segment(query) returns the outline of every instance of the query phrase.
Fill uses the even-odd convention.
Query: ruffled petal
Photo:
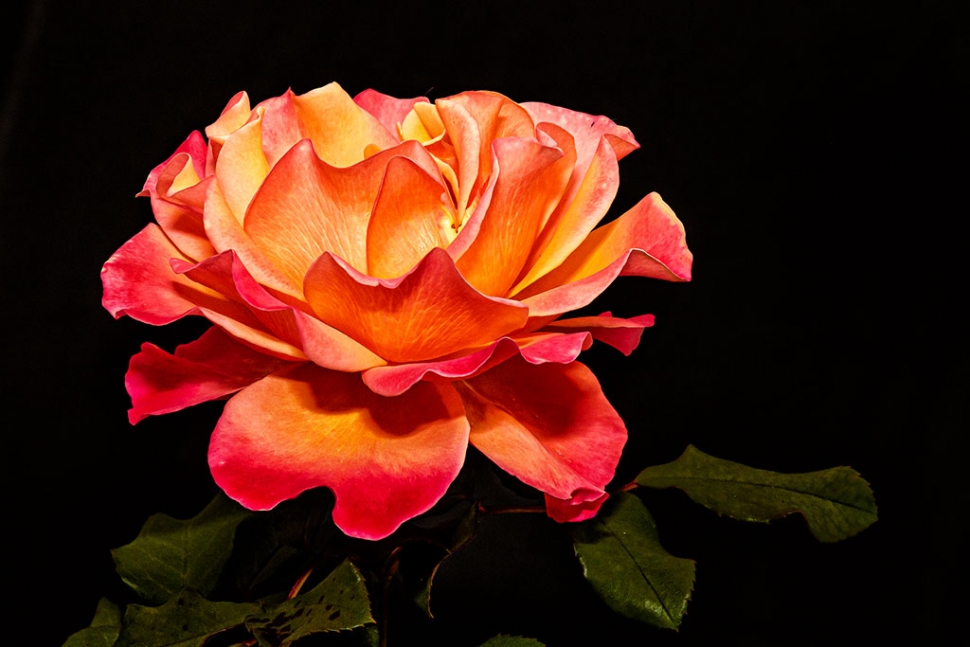
[[[446,188],[437,180],[412,161],[403,157],[394,157],[388,164],[367,230],[367,274],[379,278],[390,278],[400,276],[414,267],[431,249],[446,247],[449,241],[448,232],[451,228],[454,216]]]
[[[370,392],[357,375],[330,371],[306,364],[280,371],[244,389],[228,402],[210,442],[209,463],[215,481],[229,496],[251,509],[268,509],[312,487],[326,486],[335,492],[334,522],[349,536],[378,540],[394,532],[403,522],[429,509],[444,493],[462,466],[468,440],[468,426],[460,399],[451,386],[422,383],[397,398],[385,398]]]
[[[644,328],[653,326],[655,320],[654,315],[648,314],[627,319],[615,317],[608,311],[598,316],[590,317],[581,317],[556,321],[542,328],[542,331],[550,331],[566,333],[581,330],[588,331],[594,339],[604,342],[620,351],[625,355],[629,356],[638,345]]]
[[[194,131],[165,162],[156,167],[150,174],[139,196],[150,196],[154,216],[168,238],[185,254],[195,259],[200,260],[215,253],[205,234],[203,223],[203,208],[208,178],[201,179],[205,170],[207,146],[199,131]]]
[[[525,265],[524,274],[512,291],[516,292],[527,286],[559,265],[580,245],[607,213],[616,195],[619,185],[619,170],[614,150],[604,138],[579,176],[580,165],[576,167],[561,202],[542,230]],[[550,124],[543,124],[548,129]]]
[[[215,175],[227,204],[239,223],[243,223],[248,206],[269,172],[270,167],[262,148],[262,108],[253,113],[249,121],[226,138],[215,166]]]
[[[296,285],[301,285],[310,266],[323,252],[332,252],[347,261],[357,270],[367,271],[366,247],[368,223],[389,161],[398,156],[408,157],[433,178],[439,177],[436,164],[418,142],[409,141],[375,155],[350,168],[337,168],[318,158],[310,141],[305,139],[295,146],[273,168],[250,205],[244,227],[246,233],[265,256]]]
[[[564,313],[587,305],[620,275],[641,276],[673,281],[689,281],[691,277],[692,254],[687,247],[684,227],[670,208],[657,193],[651,193],[629,211],[616,220],[593,231],[579,247],[558,267],[514,296],[528,305],[533,316],[540,316]]]
[[[487,295],[505,296],[524,266],[542,224],[558,203],[571,172],[569,161],[560,149],[525,138],[508,138],[495,141],[493,145],[494,162],[492,171],[496,178],[488,209],[481,220],[476,238],[457,261],[457,266],[470,283]]]
[[[356,271],[337,257],[324,253],[308,272],[304,292],[313,310],[322,321],[345,333],[390,362],[412,362],[436,358],[467,348],[484,345],[523,326],[528,318],[528,309],[520,303],[486,296],[478,292],[464,280],[446,251],[435,248],[410,272],[396,279],[376,279]]]
[[[400,99],[383,94],[372,89],[367,89],[355,96],[353,100],[356,104],[372,115],[391,133],[397,136],[399,132],[399,128],[416,103],[428,103],[428,99],[424,97],[417,97],[410,99]]]
[[[140,352],[132,357],[125,379],[126,388],[132,400],[132,407],[127,414],[132,425],[148,416],[168,413],[234,393],[284,366],[287,362],[256,351],[236,341],[218,328],[214,327],[205,332],[198,340],[178,347],[173,356],[150,343],[143,344]]]
[[[423,362],[376,367],[363,372],[363,381],[376,393],[387,396],[399,395],[423,379],[443,378],[449,380],[468,378],[482,373],[512,356],[518,354],[529,363],[536,364],[547,362],[567,363],[575,360],[582,351],[588,349],[593,337],[587,332],[580,332],[563,334],[542,332],[523,336],[505,337],[486,347],[459,357]]]
[[[629,128],[620,126],[605,116],[596,116],[540,102],[525,102],[519,105],[527,112],[537,125],[543,123],[552,123],[568,131],[576,138],[577,164],[583,169],[595,153],[601,139],[605,137],[614,149],[617,161],[640,147]]]
[[[577,362],[566,364],[548,363],[533,365],[517,358],[513,358],[474,378],[456,384],[463,399],[471,428],[470,442],[504,470],[560,502],[550,511],[557,520],[571,520],[591,516],[605,497],[604,488],[612,478],[627,436],[623,421],[606,399],[596,379],[587,367]]]
[[[322,321],[349,335],[380,356],[392,362],[406,362],[427,360],[488,343],[522,326],[528,318],[528,309],[516,302],[484,296],[469,285],[456,269],[454,263],[445,251],[435,248],[411,272],[396,279],[376,279],[356,271],[341,259],[328,253],[322,255],[307,274],[304,292],[313,310]]]
[[[377,118],[355,103],[351,97],[335,82],[293,98],[292,101],[303,128],[320,158],[332,166],[343,167],[351,166],[365,159],[365,151],[371,144],[382,150],[398,144],[398,138],[384,127]]]
[[[243,228],[242,224],[230,207],[217,182],[209,184],[205,204],[204,221],[206,233],[215,250],[220,253],[231,251],[238,255],[247,268],[259,283],[293,299],[302,299],[301,283],[295,283],[263,253]]]
[[[104,265],[101,272],[103,291],[102,305],[116,318],[127,315],[141,322],[156,325],[163,325],[197,312],[198,306],[222,310],[229,305],[226,299],[219,293],[177,274],[171,269],[170,260],[174,258],[186,262],[191,261],[173,245],[157,225],[149,224],[119,249]]]
[[[176,270],[202,285],[208,286],[245,307],[247,316],[256,320],[254,324],[242,318],[213,318],[209,312],[203,312],[208,318],[238,339],[272,354],[296,358],[308,358],[321,367],[345,371],[358,371],[384,364],[384,360],[345,334],[325,324],[301,309],[298,305],[307,308],[306,304],[288,304],[275,297],[255,280],[236,254],[230,250],[197,265],[175,264]]]

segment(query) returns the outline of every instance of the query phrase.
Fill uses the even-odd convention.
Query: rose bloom
[[[438,501],[463,465],[468,442],[509,473],[544,493],[548,514],[557,521],[579,521],[597,514],[628,433],[588,368],[575,360],[596,338],[629,355],[654,317],[591,316],[561,319],[562,314],[587,305],[620,275],[689,281],[692,258],[681,223],[656,193],[598,229],[618,189],[618,160],[639,147],[629,130],[607,119],[540,103],[516,103],[494,92],[469,92],[436,101],[393,98],[368,89],[353,99],[334,83],[299,96],[290,92],[251,107],[246,93],[237,94],[204,135],[194,131],[171,157],[152,171],[144,187],[156,219],[111,256],[103,268],[104,306],[113,314],[160,326],[188,315],[201,315],[216,325],[170,354],[147,342],[132,359],[125,383],[133,402],[130,422],[231,395],[211,438],[208,461],[216,484],[249,509],[268,509],[312,487],[327,486],[335,495],[334,521],[348,536],[382,539]]]

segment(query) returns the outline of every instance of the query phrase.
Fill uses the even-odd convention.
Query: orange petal
[[[587,305],[620,275],[641,276],[673,281],[690,281],[692,254],[687,247],[684,227],[670,208],[657,193],[651,193],[628,212],[616,220],[593,231],[579,247],[557,268],[516,294],[515,298],[527,303],[533,316],[560,314]]]
[[[255,111],[252,119],[225,139],[215,167],[215,174],[221,190],[227,204],[239,223],[243,223],[246,211],[252,199],[268,174],[270,168],[262,149],[262,109]]]
[[[217,160],[225,139],[248,121],[251,113],[249,97],[246,92],[241,91],[234,96],[223,110],[219,118],[204,130],[209,141],[211,149],[213,163]]]
[[[463,464],[468,438],[468,426],[459,397],[450,386],[421,383],[397,398],[379,397],[364,386],[358,375],[329,371],[307,364],[278,372],[244,389],[230,400],[211,438],[208,461],[215,481],[231,497],[251,509],[268,509],[313,487],[326,486],[335,492],[334,521],[347,535],[377,540],[391,534],[405,521],[429,509],[443,495]]]
[[[524,266],[542,224],[556,206],[572,170],[561,150],[524,138],[507,138],[495,141],[493,145],[495,185],[486,211],[478,224],[479,229],[473,242],[457,261],[457,266],[465,277],[483,293],[504,297]]]
[[[284,302],[274,296],[256,281],[234,252],[228,251],[194,266],[182,265],[176,268],[198,283],[209,287],[245,306],[247,315],[259,322],[244,328],[236,323],[244,320],[237,316],[235,321],[214,318],[206,311],[205,316],[237,338],[252,346],[278,356],[310,359],[320,366],[337,370],[358,371],[384,364],[382,359],[346,335],[323,323],[300,309]],[[297,304],[307,309],[307,304]]]
[[[392,147],[398,143],[397,137],[390,132],[372,115],[356,104],[346,92],[335,82],[293,98],[293,103],[306,134],[312,141],[318,156],[329,164],[339,167],[348,167],[363,160],[366,147],[372,143],[382,149]]]
[[[504,337],[486,347],[462,356],[432,361],[377,367],[363,372],[363,379],[369,388],[379,394],[387,396],[399,395],[421,380],[443,378],[450,380],[473,377],[486,371],[516,354],[532,364],[548,362],[567,363],[574,361],[582,351],[588,349],[593,339],[588,332],[566,333],[543,332],[520,336]]]
[[[435,248],[411,272],[397,279],[376,279],[357,272],[342,260],[328,253],[322,255],[307,274],[304,290],[308,301],[321,320],[355,339],[385,359],[396,362],[407,362],[431,359],[471,347],[484,345],[522,326],[529,312],[519,303],[484,296],[469,285],[456,270],[454,263],[445,251]]]
[[[204,219],[206,233],[214,249],[218,252],[234,251],[259,283],[293,299],[302,299],[301,281],[294,282],[278,267],[273,263],[253,241],[229,206],[217,182],[212,182],[208,189],[205,202]]]
[[[616,195],[619,185],[619,170],[614,150],[604,138],[577,181],[578,164],[559,205],[541,232],[526,264],[525,275],[511,291],[515,292],[530,284],[556,267],[577,248],[607,213]]]
[[[366,243],[368,223],[388,163],[394,156],[406,156],[434,177],[437,173],[437,168],[430,156],[416,141],[407,142],[373,156],[349,168],[336,168],[319,159],[308,139],[299,143],[275,165],[249,207],[244,227],[245,231],[265,256],[296,285],[302,285],[306,273],[312,263],[324,252],[335,253],[361,272],[367,269]]]
[[[418,97],[410,99],[400,99],[383,94],[372,89],[367,89],[355,96],[353,100],[356,104],[372,115],[392,134],[397,135],[399,127],[413,108],[416,103],[428,103],[428,99],[424,97]]]
[[[504,470],[548,495],[572,504],[581,504],[602,496],[606,485],[612,478],[627,436],[623,421],[605,398],[597,381],[588,368],[577,362],[567,364],[547,363],[532,365],[521,359],[512,358],[479,376],[457,384],[471,425],[470,442]]]
[[[387,278],[399,276],[411,269],[433,248],[446,247],[449,240],[446,232],[451,228],[453,215],[447,191],[438,180],[430,176],[413,162],[403,157],[394,157],[388,164],[378,197],[374,206],[367,233],[367,273],[372,277]]]

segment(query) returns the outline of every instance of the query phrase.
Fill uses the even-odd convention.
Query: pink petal
[[[519,303],[485,296],[472,288],[456,270],[454,263],[445,251],[435,247],[410,273],[395,279],[376,279],[357,272],[340,258],[324,253],[308,272],[304,289],[308,301],[319,318],[327,324],[344,332],[385,359],[395,362],[421,361],[442,356],[470,347],[481,346],[521,327],[528,317],[528,310]]]
[[[122,246],[105,264],[101,272],[103,287],[103,306],[116,318],[127,315],[139,321],[155,325],[167,324],[184,316],[197,313],[197,306],[220,310],[230,306],[222,295],[172,271],[169,260],[175,258],[185,262],[190,262],[167,238],[157,225],[150,224]]]
[[[199,260],[215,253],[206,236],[203,225],[203,207],[208,178],[201,179],[205,166],[207,147],[200,133],[194,131],[169,159],[155,168],[148,177],[143,190],[137,195],[150,197],[156,220],[169,239],[185,254],[192,258]]]
[[[581,518],[595,514],[595,509],[604,499],[604,488],[612,478],[627,436],[623,421],[605,398],[597,381],[588,368],[577,362],[566,364],[548,363],[533,365],[517,358],[513,358],[476,377],[458,384],[471,428],[470,442],[504,470],[560,502],[548,510],[556,520]]]
[[[542,331],[569,332],[580,330],[588,331],[594,339],[602,341],[619,350],[625,355],[629,356],[638,345],[642,335],[643,329],[654,325],[654,316],[649,314],[626,319],[613,317],[609,311],[598,316],[592,317],[581,317],[556,321],[542,328]]]
[[[132,399],[132,407],[129,411],[129,420],[133,425],[148,416],[169,413],[197,404],[229,395],[283,367],[287,362],[256,351],[234,340],[218,328],[210,328],[197,341],[177,347],[174,356],[149,343],[142,344],[141,352],[131,358],[125,381],[127,390]]]
[[[514,296],[529,305],[531,315],[537,317],[571,311],[587,305],[620,275],[642,276],[674,281],[690,281],[692,254],[687,247],[684,227],[670,208],[656,193],[651,193],[629,211],[616,220],[593,231],[579,247],[557,268]]]
[[[309,307],[301,303],[293,304],[284,302],[259,285],[235,253],[230,250],[197,265],[176,264],[176,269],[200,284],[208,286],[247,308],[246,314],[258,322],[254,324],[243,317],[227,318],[213,318],[208,311],[203,314],[238,339],[270,353],[285,357],[308,358],[320,366],[337,370],[358,371],[384,364],[384,360],[346,335],[321,322],[301,309]]]
[[[429,509],[444,493],[463,463],[468,440],[468,426],[459,397],[450,386],[421,383],[396,399],[378,396],[364,386],[358,375],[324,370],[307,363],[280,371],[244,389],[228,402],[210,442],[209,463],[214,479],[229,496],[251,509],[268,509],[312,487],[326,486],[335,492],[334,522],[349,536],[378,540],[394,532],[403,522]]]
[[[585,332],[572,334],[550,333],[535,333],[523,336],[504,337],[482,349],[454,358],[423,362],[377,367],[363,372],[363,381],[376,393],[386,396],[395,396],[401,394],[422,379],[432,379],[436,376],[448,380],[466,378],[480,374],[516,354],[520,354],[527,362],[534,364],[549,362],[567,363],[575,360],[582,351],[587,349],[592,340],[590,334]]]
[[[576,138],[577,164],[581,167],[587,166],[603,137],[607,138],[615,152],[618,161],[634,150],[638,149],[639,145],[628,128],[620,126],[605,116],[595,116],[540,102],[526,102],[521,104],[536,124],[552,123],[568,131]]]
[[[398,135],[398,125],[402,123],[407,115],[413,108],[415,103],[428,103],[428,99],[424,97],[417,97],[410,99],[400,99],[383,94],[372,89],[367,89],[355,96],[353,101],[359,106],[375,117],[391,134]]]

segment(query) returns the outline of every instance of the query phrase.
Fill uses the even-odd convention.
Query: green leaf
[[[245,624],[251,630],[261,646],[270,647],[288,647],[295,641],[313,634],[348,630],[374,623],[364,579],[359,570],[350,561],[345,561],[313,589],[281,604],[267,614],[251,618]]]
[[[231,552],[236,526],[251,513],[220,493],[198,516],[188,520],[177,520],[163,514],[157,514],[150,517],[132,543],[113,550],[112,554],[120,577],[149,604],[160,605],[185,587],[193,588],[205,597],[215,588],[223,567]]]
[[[648,468],[637,477],[636,483],[653,488],[677,487],[685,491],[690,498],[720,514],[747,521],[767,522],[797,512],[804,516],[813,535],[822,542],[835,542],[857,534],[877,520],[877,509],[871,489],[858,473],[846,466],[808,473],[785,474],[752,468],[733,462],[709,456],[689,445],[683,455],[674,462]]]
[[[118,638],[121,628],[121,613],[117,606],[103,597],[99,602],[93,619],[90,626],[75,633],[68,638],[62,647],[112,647]]]
[[[692,560],[675,557],[666,552],[660,544],[655,523],[646,508],[636,496],[622,492],[612,496],[606,508],[595,519],[573,525],[572,532],[575,551],[583,567],[585,576],[599,596],[615,611],[627,617],[665,628],[675,629],[680,625],[693,586],[695,566]]]
[[[498,635],[486,641],[479,647],[545,647],[545,644],[535,639],[517,636]]]
[[[116,647],[200,647],[213,635],[243,624],[247,617],[263,611],[259,604],[208,601],[190,589],[185,589],[160,607],[149,607],[133,604],[128,606],[124,619],[124,627]]]

